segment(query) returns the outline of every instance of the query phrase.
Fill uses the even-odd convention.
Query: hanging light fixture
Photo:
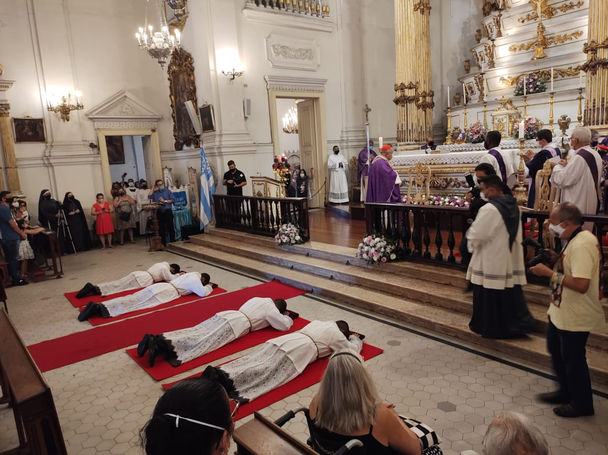
[[[288,134],[298,134],[298,115],[296,107],[291,107],[288,111],[283,117],[282,121],[283,123],[283,131]]]
[[[166,17],[165,8],[162,0],[154,0],[158,7],[160,19],[159,31],[154,31],[154,27],[148,23],[148,6],[151,0],[147,0],[145,15],[145,23],[144,27],[139,27],[139,31],[135,34],[139,47],[147,51],[149,55],[156,59],[163,69],[174,50],[180,47],[180,31],[176,28],[173,35],[170,33]]]

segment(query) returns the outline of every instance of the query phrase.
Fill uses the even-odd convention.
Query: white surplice
[[[251,353],[219,367],[228,377],[232,382],[240,400],[250,401],[284,384],[298,376],[307,366],[318,358],[327,357],[333,352],[345,349],[360,352],[363,344],[362,340],[352,334],[348,339],[339,329],[334,321],[313,321],[300,330],[267,341]]]
[[[137,189],[136,194],[134,198],[136,202],[136,207],[138,216],[139,226],[139,231],[140,235],[144,235],[146,232],[146,225],[151,212],[143,210],[143,205],[150,203],[149,194],[149,189]]]
[[[184,363],[221,347],[247,334],[271,326],[278,331],[287,331],[292,327],[293,321],[289,316],[281,314],[271,298],[254,297],[243,304],[239,309],[220,312],[208,319],[192,327],[162,334],[172,345],[179,361]]]
[[[110,317],[114,317],[126,313],[149,308],[169,302],[181,296],[188,295],[194,293],[201,297],[209,295],[213,290],[211,285],[202,285],[200,272],[190,272],[178,276],[169,282],[162,282],[153,284],[133,294],[109,300],[101,303],[107,310]]]
[[[132,272],[120,279],[108,282],[98,284],[102,296],[105,296],[129,290],[145,287],[157,282],[169,282],[179,275],[170,273],[170,265],[166,262],[161,262],[153,265],[146,271],[136,271]]]
[[[502,156],[505,167],[507,181],[505,182],[510,188],[517,183],[517,176],[511,158],[508,154],[502,152],[500,147],[493,148]],[[494,156],[489,153],[487,153],[480,158],[479,164],[483,163],[487,163],[493,166],[495,170],[497,175],[502,179],[502,175],[498,161]]]
[[[472,255],[467,272],[466,278],[476,285],[480,285],[485,288],[501,290],[519,285],[525,285],[526,281],[522,241],[522,225],[518,222],[518,231],[511,248],[509,246],[509,236],[506,226],[500,213],[496,207],[490,203],[486,203],[479,211],[475,220],[466,233],[468,248]]]
[[[330,182],[328,201],[334,203],[344,203],[349,201],[348,192],[348,183],[346,173],[348,163],[345,157],[340,153],[330,155],[328,159],[329,181]],[[339,167],[341,163],[343,167]]]
[[[575,204],[583,214],[593,215],[597,214],[598,188],[595,184],[591,171],[584,158],[571,152],[568,162],[566,166],[557,165],[553,168],[553,172],[551,178],[551,183],[561,190],[560,202],[571,202]],[[602,160],[598,153],[594,150],[588,147],[583,148],[590,152],[595,159],[599,175],[597,181],[601,183],[601,175],[603,169]]]

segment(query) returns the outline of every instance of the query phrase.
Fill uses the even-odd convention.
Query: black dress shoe
[[[148,362],[150,367],[153,367],[155,362],[155,358],[158,356],[159,352],[159,348],[156,342],[156,338],[155,336],[151,336],[148,343],[149,352],[148,355]]]
[[[15,286],[23,286],[29,284],[29,282],[23,279],[18,279],[20,280],[14,281],[13,280],[12,285]]]
[[[94,292],[95,286],[89,282],[87,282],[80,291],[76,294],[76,298],[83,298],[90,295],[94,295]]]
[[[561,406],[560,406],[553,409],[555,414],[561,417],[568,418],[572,418],[584,416],[594,416],[594,411],[592,410],[584,412],[580,411],[575,408],[570,404],[566,404]]]
[[[142,357],[143,357],[148,350],[149,346],[149,342],[151,337],[151,335],[146,333],[140,342],[137,347],[137,356],[141,358]]]
[[[555,392],[550,392],[538,394],[536,397],[539,401],[550,404],[565,404],[569,403],[569,398],[559,391],[553,391]]]
[[[100,313],[100,307],[99,303],[89,302],[86,306],[80,313],[78,316],[78,320],[81,322],[87,320],[92,316],[99,315]]]

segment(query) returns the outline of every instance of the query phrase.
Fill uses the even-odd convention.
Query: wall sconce
[[[84,107],[82,101],[82,93],[79,91],[73,91],[57,89],[51,90],[47,93],[47,110],[61,115],[61,120],[66,122],[70,120],[70,112],[74,110],[82,110]]]
[[[223,49],[217,53],[217,68],[224,76],[228,77],[230,81],[232,81],[239,77],[243,76],[245,70],[244,66],[240,62],[238,50],[229,48],[230,49]]]

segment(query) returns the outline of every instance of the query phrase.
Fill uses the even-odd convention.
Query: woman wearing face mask
[[[137,189],[135,198],[136,202],[137,214],[137,218],[139,225],[139,235],[145,235],[147,226],[148,219],[150,218],[150,212],[143,209],[143,205],[148,204],[150,200],[148,186],[146,181],[142,179],[139,183],[139,188]]]
[[[38,220],[40,225],[50,230],[57,231],[59,216],[60,218],[60,204],[56,200],[51,198],[51,192],[47,189],[43,189],[40,194],[38,210]]]
[[[96,203],[92,205],[91,214],[96,217],[95,229],[102,245],[102,249],[105,249],[106,243],[106,235],[107,237],[108,247],[112,249],[112,235],[114,231],[111,214],[114,210],[113,206],[104,200],[104,196],[101,192],[96,195]]]
[[[127,194],[125,189],[121,188],[118,193],[118,196],[114,199],[113,204],[116,211],[116,228],[119,232],[119,241],[122,246],[124,243],[124,235],[126,229],[129,235],[130,243],[135,243],[133,236],[133,230],[136,226],[136,222],[135,213],[136,209],[135,204],[135,200]]]
[[[305,169],[300,169],[296,177],[296,197],[303,198],[310,198],[309,178],[306,173]]]
[[[23,280],[27,279],[27,275],[28,261],[34,259],[35,257],[34,251],[29,241],[31,237],[44,231],[44,227],[31,227],[23,216],[27,206],[25,201],[21,201],[15,200],[12,205],[12,212],[18,227],[28,235],[28,238],[22,239],[19,245],[19,252],[18,259],[20,262],[20,275]]]
[[[72,239],[72,241],[65,242],[67,247],[65,251],[72,252],[72,242],[76,251],[85,251],[90,249],[91,245],[90,234],[86,218],[81,203],[74,196],[72,192],[67,192],[64,197],[63,204],[62,205],[70,231]]]

